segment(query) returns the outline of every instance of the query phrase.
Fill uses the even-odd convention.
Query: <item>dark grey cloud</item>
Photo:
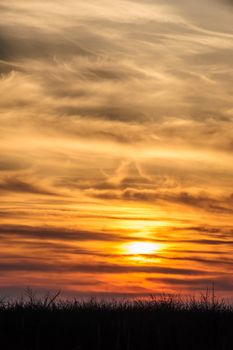
[[[158,254],[158,255],[154,257],[165,260],[180,261],[191,261],[196,263],[200,263],[208,266],[225,267],[232,268],[233,270],[233,259],[228,258],[224,257],[219,257],[221,258],[213,257],[211,260],[210,258],[198,257],[193,254],[193,256],[187,257],[188,256],[178,257],[179,256],[163,257],[164,256]],[[228,244],[232,244],[231,242]],[[185,254],[184,250],[183,253],[184,254]],[[211,253],[214,254],[214,252]]]
[[[216,239],[197,239],[195,240],[188,240],[188,242],[193,243],[207,245],[220,245],[229,244],[229,245],[233,244],[233,240]]]
[[[22,253],[21,255],[11,254],[10,253],[6,254],[2,253],[0,259],[0,264],[2,260],[3,261],[7,261],[27,259],[32,259],[32,255],[42,251],[46,254],[46,260],[48,259],[47,256],[50,256],[51,253],[54,259],[63,258],[67,256],[75,256],[76,258],[79,256],[88,256],[92,258],[98,257],[103,259],[116,257],[116,254],[107,253],[92,249],[93,250],[75,245],[75,247],[72,245],[73,241],[69,241],[65,243],[61,242],[62,241],[57,242],[51,241],[51,237],[48,238],[48,240],[36,240],[38,239],[24,241],[24,238],[20,237],[14,238],[13,240],[9,238],[4,237],[2,240],[2,245],[13,244],[18,247],[22,246],[27,249],[27,252]],[[29,252],[35,252],[33,253],[27,253]]]
[[[166,191],[162,192],[156,189],[152,186],[150,189],[133,187],[128,187],[125,184],[125,188],[121,191],[107,189],[107,184],[106,189],[102,190],[97,187],[91,188],[87,191],[87,194],[94,197],[104,199],[121,199],[133,201],[151,202],[152,203],[164,201],[190,206],[206,210],[207,211],[226,214],[230,216],[233,212],[232,206],[233,202],[232,199],[232,195],[228,196],[229,197],[215,198],[210,196],[206,193],[202,193],[195,195],[191,193],[183,191],[179,193]],[[121,189],[122,185],[117,188]]]
[[[203,247],[203,249],[201,249],[201,254],[203,254],[207,256],[214,256],[217,260],[222,258],[222,256],[226,256],[226,252],[224,250],[222,251],[218,250],[217,253],[215,249],[213,250],[208,250]],[[191,254],[189,255],[195,254],[199,254],[200,252],[200,247],[198,246],[197,245],[196,249],[185,249],[185,254]],[[181,250],[179,249],[169,249],[166,251],[170,254],[177,254],[177,255],[181,254]],[[216,257],[217,255],[217,259]]]
[[[4,49],[0,50],[0,73],[2,76],[6,76],[7,75],[13,71],[17,69],[20,71],[20,70],[17,66],[12,63],[8,62],[6,57],[4,57],[6,54]],[[6,59],[6,61],[3,60]],[[1,45],[1,40],[0,43]]]
[[[174,229],[177,231],[192,231],[196,232],[205,233],[216,234],[224,232],[227,230],[231,230],[231,227],[225,227],[227,228],[222,227],[218,227],[204,226],[188,226],[186,227],[175,227]]]
[[[232,200],[231,195],[227,198],[220,198],[219,202],[217,199],[209,197],[209,196],[205,194],[195,195],[190,194],[186,192],[182,192],[176,196],[174,196],[174,201],[180,203],[187,205],[189,205],[206,209],[212,211],[227,213],[232,213],[233,211],[232,207],[227,207],[228,204],[233,204]],[[171,195],[171,199],[172,201],[172,197]],[[223,205],[226,204],[226,206]]]
[[[233,5],[233,1],[231,0],[224,0],[226,4],[227,3]]]
[[[66,298],[73,300],[73,298],[80,300],[87,300],[95,298],[98,300],[105,300],[105,301],[109,299],[110,301],[118,299],[128,300],[131,298],[145,297],[146,296],[150,297],[151,293],[145,288],[135,288],[134,292],[125,292],[127,293],[119,292],[97,292],[94,290],[90,292],[79,290],[77,290],[77,285],[74,289],[71,284],[68,288],[62,288],[60,296],[61,299]],[[27,284],[17,285],[10,284],[0,288],[0,297],[5,297],[5,300],[14,299],[25,297],[25,290],[29,286]],[[57,287],[53,286],[49,288],[44,287],[35,284],[33,287],[33,290],[38,298],[44,297],[48,292],[53,293],[57,293]]]
[[[102,263],[90,264],[60,264],[56,263],[56,264],[41,262],[39,260],[35,262],[28,259],[22,259],[16,262],[1,262],[0,266],[0,270],[3,272],[17,271],[40,272],[49,273],[54,272],[65,273],[72,272],[79,273],[104,274],[121,274],[138,273],[159,274],[180,275],[197,276],[202,275],[206,275],[208,272],[196,269],[174,268],[170,267],[156,266],[140,265],[136,266],[128,265],[106,264]]]
[[[38,227],[18,225],[0,225],[0,236],[5,238],[14,237],[18,237],[21,239],[29,238],[40,239],[47,239],[64,241],[111,241],[124,241],[130,238],[127,237],[118,233],[115,234],[109,233],[95,231],[75,230],[49,227]]]
[[[29,163],[24,161],[25,160],[20,160],[16,159],[9,155],[7,156],[1,156],[0,168],[0,172],[7,171],[15,171],[25,169],[29,167]],[[0,67],[1,67],[1,63],[0,62]],[[0,69],[1,71],[1,68]]]
[[[16,63],[25,59],[29,59],[48,60],[52,62],[54,57],[57,56],[61,58],[76,56],[94,56],[91,52],[77,44],[76,45],[62,35],[45,32],[42,30],[31,28],[26,25],[18,25],[18,31],[15,31],[15,27],[0,25],[1,34],[0,35],[0,60]],[[75,30],[81,36],[82,28],[77,27]],[[25,66],[21,68],[26,71],[29,67]]]
[[[179,243],[184,243],[191,244],[189,243],[205,246],[214,246],[229,245],[233,244],[233,240],[231,239],[227,239],[223,237],[222,239],[212,239],[210,235],[209,238],[191,239],[187,233],[187,238],[180,239],[178,238],[165,238],[159,239],[161,238],[156,238],[155,241],[163,243],[167,242],[181,244]]]
[[[214,282],[215,289],[217,292],[220,291],[232,291],[233,287],[233,281],[227,276],[221,277],[217,276],[213,276],[213,278],[195,278],[191,279],[185,278],[179,279],[181,278],[147,278],[148,281],[156,283],[164,283],[170,285],[174,287],[188,288],[189,289],[202,291],[204,292],[208,288],[212,288]]]
[[[4,181],[0,181],[0,192],[8,192],[25,193],[36,194],[52,196],[57,196],[57,193],[54,192],[43,188],[35,184],[30,183],[23,181],[23,180],[12,177],[8,177],[4,179],[2,180]]]
[[[105,119],[113,121],[119,121],[132,122],[136,120],[139,121],[145,116],[144,112],[139,110],[135,107],[129,108],[126,106],[121,106],[119,99],[117,102],[117,96],[115,102],[112,102],[112,105],[106,101],[106,106],[79,106],[81,105],[74,106],[70,105],[62,106],[57,106],[57,112],[62,115],[71,116],[75,116],[88,117],[90,116],[95,119]],[[114,136],[119,138],[120,140],[124,140],[124,136]]]

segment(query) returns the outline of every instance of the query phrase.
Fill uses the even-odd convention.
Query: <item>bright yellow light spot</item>
[[[152,254],[156,252],[161,249],[161,245],[159,244],[147,242],[134,242],[127,244],[125,247],[125,249],[128,254],[137,255]]]

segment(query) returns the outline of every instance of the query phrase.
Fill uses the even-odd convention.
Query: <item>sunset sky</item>
[[[41,290],[62,290],[65,295],[105,294],[110,295],[140,295],[165,292],[170,293],[199,294],[214,282],[218,294],[233,298],[233,36],[233,1],[215,0],[33,0],[0,0],[0,248],[0,294],[16,294],[28,286]]]

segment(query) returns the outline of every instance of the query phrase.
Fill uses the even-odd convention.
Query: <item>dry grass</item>
[[[0,340],[2,349],[43,350],[51,349],[86,350],[160,350],[204,349],[209,350],[233,350],[233,307],[216,297],[214,290],[208,291],[199,298],[191,298],[184,300],[178,296],[170,296],[152,297],[148,300],[119,301],[115,300],[109,301],[98,301],[94,299],[85,302],[78,300],[66,301],[59,299],[59,293],[48,293],[42,298],[37,298],[35,293],[31,289],[26,289],[24,298],[10,302],[4,299],[0,299]]]

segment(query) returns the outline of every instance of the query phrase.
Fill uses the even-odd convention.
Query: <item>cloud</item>
[[[154,203],[163,201],[168,202],[194,207],[213,212],[217,212],[231,215],[232,211],[231,205],[232,199],[231,195],[225,198],[213,198],[209,197],[207,193],[194,194],[186,192],[182,192],[178,193],[174,191],[172,192],[164,191],[162,192],[156,189],[146,189],[134,188],[130,186],[126,183],[125,185],[123,184],[114,189],[109,189],[110,186],[106,185],[104,189],[104,185],[98,186],[94,189],[91,188],[85,191],[90,196],[103,199],[116,200],[114,199],[123,200],[149,202]],[[123,187],[123,190],[119,189],[119,187]]]
[[[194,255],[191,257],[186,256],[182,257],[175,256],[171,257],[163,257],[162,255],[158,255],[157,258],[167,260],[182,261],[187,262],[189,261],[202,264],[209,266],[214,266],[227,267],[232,268],[233,266],[233,259],[223,258],[225,257],[219,258],[221,259],[216,259],[216,257],[211,258],[213,259],[200,257]],[[228,242],[228,244],[232,244],[232,242]],[[212,255],[214,255],[213,251],[212,253],[211,251]],[[188,252],[184,252],[185,254]],[[199,243],[197,242],[196,242],[194,243]]]
[[[212,288],[213,282],[217,292],[224,291],[228,291],[228,292],[232,290],[233,286],[232,280],[227,276],[225,277],[213,277],[213,279],[205,278],[186,279],[172,278],[148,278],[148,281],[153,282],[158,284],[163,283],[168,284],[174,287],[190,289],[196,291],[194,290],[204,291],[208,288]]]
[[[193,276],[198,275],[206,275],[206,272],[200,270],[179,268],[172,268],[160,266],[132,266],[128,265],[106,264],[61,264],[63,265],[49,263],[39,262],[34,262],[27,259],[23,259],[16,262],[6,262],[2,261],[0,267],[1,272],[19,271],[38,272],[49,273],[54,272],[65,273],[71,272],[80,273],[88,273],[101,275],[102,274],[118,274],[141,273],[155,274],[184,275],[189,275]]]
[[[0,166],[0,172],[2,172],[22,170],[28,167],[28,164],[24,164],[26,163],[22,162],[19,160],[18,161],[10,156],[2,155]]]
[[[95,231],[75,230],[50,227],[47,226],[43,227],[38,227],[18,225],[0,225],[0,237],[7,239],[10,237],[18,237],[22,240],[27,238],[40,239],[57,240],[65,242],[66,241],[76,241],[74,242],[83,241],[93,241],[91,240],[98,241],[123,241],[128,238],[120,234],[115,235],[108,233]]]
[[[226,272],[231,265],[232,189],[233,112],[232,101],[233,74],[231,70],[233,50],[232,12],[226,2],[207,0],[187,1],[183,0],[149,1],[121,0],[113,3],[106,0],[74,1],[44,1],[12,0],[8,3],[0,0],[1,23],[0,31],[0,180],[1,254],[5,268],[12,272],[18,268],[23,279],[35,275],[34,285],[39,285],[38,276],[48,271],[65,274],[99,275],[112,274],[104,286],[111,280],[111,288],[137,288],[133,280],[137,273],[180,274],[188,277],[189,265],[193,266],[193,278],[216,267]],[[171,259],[163,259],[165,266],[141,266],[135,262],[128,268],[128,257],[111,251],[116,244],[143,239],[164,243]],[[4,275],[4,284],[15,285],[14,281]],[[12,257],[17,250],[20,254],[11,262],[6,256]],[[42,252],[48,261],[44,261],[38,254]],[[132,283],[124,282],[124,273]],[[150,289],[149,282],[145,282],[145,290]],[[180,265],[187,262],[187,269]],[[35,260],[30,259],[33,252]]]
[[[95,298],[103,300],[108,300],[112,301],[114,299],[124,299],[122,300],[133,298],[139,298],[146,296],[150,297],[152,295],[145,289],[139,287],[134,289],[134,291],[130,292],[120,293],[122,292],[94,291],[85,291],[76,288],[74,283],[74,287],[67,289],[62,289],[60,297],[61,299],[65,298],[67,301],[67,298],[72,300],[73,298],[81,300],[89,300]],[[10,299],[15,299],[19,297],[25,296],[25,288],[29,286],[25,285],[8,285],[0,288],[0,295],[4,297],[6,296]],[[36,292],[36,296],[40,298],[41,297],[43,298],[48,292],[48,288],[39,286],[41,285],[36,285],[32,290]],[[56,286],[49,289],[50,293],[57,292]]]
[[[26,193],[44,195],[52,196],[56,196],[57,194],[56,193],[41,187],[34,184],[28,183],[22,180],[14,178],[6,178],[1,182],[0,183],[0,192],[5,192],[22,193]]]

